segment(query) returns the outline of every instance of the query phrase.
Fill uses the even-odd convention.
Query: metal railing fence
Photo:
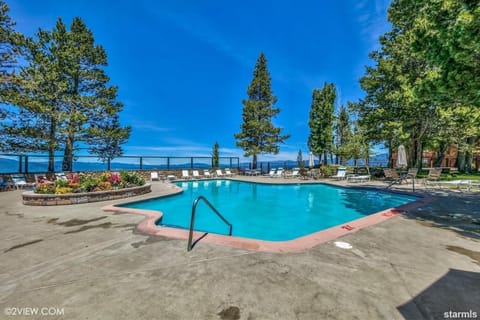
[[[159,156],[123,156],[103,161],[96,156],[76,155],[72,158],[73,172],[86,171],[108,171],[131,170],[165,170],[188,169],[206,169],[213,168],[213,157],[195,157]],[[39,173],[48,172],[49,157],[46,155],[20,154],[0,154],[0,173]],[[240,161],[239,157],[219,157],[219,168],[240,168]],[[64,171],[62,167],[63,156],[54,156],[54,172],[60,172]]]

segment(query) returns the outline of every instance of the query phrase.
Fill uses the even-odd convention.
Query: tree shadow
[[[404,217],[417,220],[421,223],[432,227],[436,227],[451,230],[465,237],[476,239],[480,239],[480,207],[478,204],[480,200],[480,194],[476,193],[446,193],[442,194],[433,195],[433,201],[425,205],[404,213]]]
[[[451,318],[462,319],[474,319],[480,317],[480,306],[478,302],[480,301],[480,273],[454,269],[450,269],[447,273],[431,285],[404,304],[396,307],[405,319],[447,319]]]

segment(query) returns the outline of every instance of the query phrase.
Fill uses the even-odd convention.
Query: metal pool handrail
[[[229,236],[233,235],[232,234],[232,224],[227,221],[211,203],[203,196],[198,196],[194,201],[192,205],[192,209],[190,226],[189,231],[189,236],[187,248],[187,251],[191,251],[192,247],[193,231],[194,227],[194,223],[196,208],[200,200],[203,200],[210,208],[223,222],[229,226]]]

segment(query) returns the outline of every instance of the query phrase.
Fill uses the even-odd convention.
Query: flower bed
[[[78,193],[102,191],[114,190],[144,185],[145,181],[144,178],[137,173],[133,172],[121,171],[123,172],[117,173],[105,172],[100,174],[96,173],[81,174],[71,173],[58,179],[55,181],[51,181],[45,178],[41,179],[35,188],[34,193],[41,194],[59,194]]]
[[[41,206],[68,205],[86,203],[112,200],[136,196],[151,192],[151,184],[144,184],[146,185],[113,190],[78,193],[60,194],[39,194],[32,191],[27,191],[22,194],[23,202],[24,205]]]
[[[79,174],[71,173],[66,176],[59,178],[55,181],[51,181],[45,178],[41,179],[32,192],[23,192],[23,203],[27,205],[61,205],[82,203],[111,200],[134,196],[146,193],[151,191],[151,185],[145,185],[145,179],[135,172],[123,171],[119,173],[106,172],[99,174]]]

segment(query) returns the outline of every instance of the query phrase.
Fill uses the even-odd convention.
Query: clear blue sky
[[[241,156],[244,152],[236,147],[233,135],[238,132],[241,124],[242,104],[259,52],[265,52],[272,81],[272,89],[278,100],[276,106],[283,110],[273,122],[291,135],[275,159],[295,159],[300,148],[307,155],[308,121],[312,90],[323,86],[324,82],[333,82],[339,91],[337,104],[357,101],[365,95],[357,82],[371,62],[368,53],[378,48],[378,37],[390,28],[385,16],[390,0],[292,0],[288,1],[240,0],[235,1],[213,0],[134,0],[79,0],[75,1],[53,0],[5,0],[10,8],[10,15],[17,23],[16,30],[31,36],[40,28],[51,30],[60,16],[68,26],[76,15],[80,17],[94,33],[95,41],[107,50],[109,64],[107,71],[113,85],[119,86],[119,100],[125,105],[121,115],[122,124],[133,126],[132,136],[124,147],[125,155],[209,156],[215,141],[220,143],[220,156]],[[260,160],[269,160],[273,156],[261,156]]]

